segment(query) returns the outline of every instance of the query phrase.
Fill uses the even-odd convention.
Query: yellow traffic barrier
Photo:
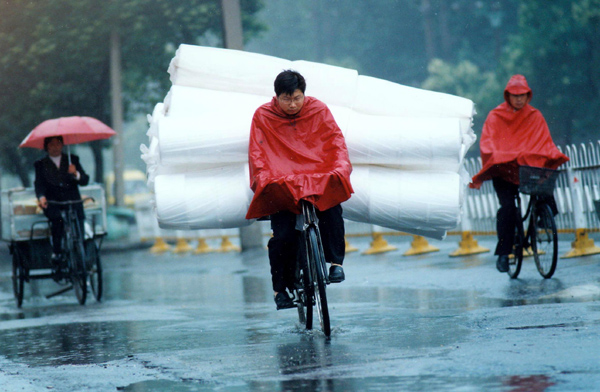
[[[477,241],[473,237],[472,232],[468,231],[461,232],[461,240],[459,243],[459,248],[452,252],[448,256],[453,257],[470,255],[489,252],[490,250],[487,248],[480,246]]]
[[[403,254],[403,256],[407,256],[416,255],[433,252],[439,251],[439,248],[433,246],[429,244],[427,240],[422,236],[415,235],[413,238],[410,249]]]
[[[388,244],[388,243],[383,237],[382,233],[378,232],[373,232],[372,234],[373,240],[370,245],[370,248],[363,252],[364,255],[378,254],[397,250],[397,248]]]
[[[350,244],[346,238],[345,239],[345,253],[349,253],[358,251],[358,248],[355,247]]]
[[[157,237],[154,244],[150,249],[151,254],[152,253],[164,253],[170,250],[170,246],[166,243],[162,237]]]
[[[173,253],[180,254],[187,253],[191,251],[192,251],[192,247],[189,245],[188,241],[184,238],[178,238],[176,242],[175,248],[173,249]]]
[[[588,237],[588,229],[576,229],[576,239],[571,244],[573,248],[560,258],[570,258],[591,255],[600,253],[600,247],[595,246],[594,240]]]
[[[235,245],[230,241],[228,236],[222,236],[221,246],[219,250],[217,251],[222,252],[229,252],[234,251],[238,252],[241,251],[241,248]]]
[[[195,249],[193,253],[196,254],[202,254],[214,252],[216,251],[214,248],[210,247],[204,238],[200,238],[199,237],[197,246]]]

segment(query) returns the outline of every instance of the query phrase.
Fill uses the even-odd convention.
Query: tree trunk
[[[115,204],[118,206],[124,206],[124,183],[123,174],[124,170],[123,131],[123,112],[122,93],[121,70],[121,53],[120,38],[117,32],[113,31],[111,35],[110,61],[111,89],[111,97],[112,107],[111,111],[112,117],[112,128],[117,133],[113,139],[114,165]]]
[[[443,58],[447,61],[451,60],[452,44],[452,36],[449,29],[448,22],[448,4],[445,0],[440,2],[439,16],[440,36],[441,50]]]
[[[423,26],[425,38],[425,50],[427,57],[428,62],[436,57],[436,53],[433,23],[432,12],[431,4],[429,0],[422,0],[421,5],[421,10],[423,17]]]

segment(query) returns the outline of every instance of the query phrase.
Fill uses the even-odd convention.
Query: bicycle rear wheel
[[[101,300],[103,290],[103,286],[102,269],[101,262],[98,250],[96,243],[93,239],[89,239],[85,241],[86,260],[86,265],[88,272],[89,279],[92,292],[96,300],[99,301]]]
[[[309,261],[313,274],[313,279],[315,291],[314,296],[322,330],[327,337],[329,337],[331,332],[330,327],[330,321],[326,293],[325,262],[321,245],[315,227],[310,227],[307,229],[308,233],[308,245]]]
[[[25,271],[23,265],[23,257],[16,244],[12,249],[13,254],[12,263],[12,276],[13,290],[17,305],[18,308],[21,308],[23,300],[24,294]]]
[[[532,230],[530,234],[534,258],[538,271],[542,277],[548,279],[552,277],[556,269],[557,264],[558,246],[557,230],[554,218],[550,207],[546,204],[540,204],[532,215],[532,222],[531,226]]]
[[[513,244],[513,252],[509,260],[509,267],[508,274],[512,279],[516,279],[520,272],[522,265],[524,244],[525,240],[524,235],[524,230],[522,220],[520,215],[519,208],[517,214],[517,223],[515,229]]]

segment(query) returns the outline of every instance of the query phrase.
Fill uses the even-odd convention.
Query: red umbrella
[[[33,129],[21,143],[19,147],[27,147],[40,149],[44,149],[44,139],[48,137],[57,136],[62,136],[65,145],[77,144],[97,140],[107,139],[117,133],[101,121],[91,117],[85,117],[73,116],[71,117],[63,117],[44,121]]]

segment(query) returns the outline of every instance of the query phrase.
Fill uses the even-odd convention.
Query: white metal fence
[[[596,210],[598,202],[594,202],[600,199],[600,141],[577,145],[569,145],[561,149],[571,160],[559,168],[560,172],[554,194],[559,212],[556,218],[559,231],[566,232],[573,232],[577,229],[582,228],[597,232],[600,228],[600,222]],[[488,234],[495,233],[496,227],[496,215],[499,205],[491,181],[486,181],[479,190],[468,189],[463,214],[463,225],[459,231],[472,231],[476,234]],[[471,177],[481,169],[481,160],[477,158],[472,158],[465,161],[465,166]],[[524,209],[527,205],[528,195],[521,195]],[[465,222],[470,225],[470,229],[464,227]]]

